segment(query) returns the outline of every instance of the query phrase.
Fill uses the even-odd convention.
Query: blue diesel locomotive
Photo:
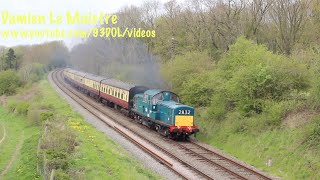
[[[189,106],[185,105],[179,103],[179,97],[175,93],[168,91],[164,91],[155,89],[145,91],[143,94],[136,94],[133,101],[133,107],[131,110],[133,117],[143,124],[154,128],[161,134],[165,136],[169,136],[173,138],[182,138],[184,139],[190,135],[199,131],[197,126],[194,126],[194,108]]]
[[[164,136],[176,139],[185,139],[199,131],[198,127],[194,125],[194,108],[186,105],[180,104],[178,95],[172,92],[155,89],[151,89],[141,86],[137,86],[122,82],[118,80],[111,79],[67,68],[68,69],[64,69],[64,79],[73,86],[91,96],[97,99],[101,102],[117,109],[125,112],[128,116],[149,127],[156,130]]]

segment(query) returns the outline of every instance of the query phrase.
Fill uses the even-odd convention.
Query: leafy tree
[[[16,60],[16,56],[14,50],[11,48],[10,48],[7,53],[6,56],[6,62],[7,68],[12,69],[14,65],[14,61]],[[15,68],[17,69],[17,62]]]

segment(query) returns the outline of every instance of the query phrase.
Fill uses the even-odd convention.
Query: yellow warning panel
[[[175,126],[193,126],[193,116],[175,116]]]

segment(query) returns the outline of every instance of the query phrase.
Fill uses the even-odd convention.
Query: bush
[[[26,102],[19,102],[16,107],[16,112],[20,115],[27,115],[28,113],[28,111],[30,104]]]
[[[7,104],[8,110],[11,112],[15,112],[18,102],[14,100],[9,100]]]
[[[320,122],[319,118],[318,118],[312,127],[311,133],[310,134],[307,140],[308,142],[308,144],[310,147],[319,146],[320,138]]]
[[[44,131],[42,137],[40,146],[41,150],[41,155],[39,161],[40,166],[45,166],[46,171],[44,172],[44,176],[48,177],[52,169],[58,169],[62,171],[59,173],[55,174],[55,179],[70,179],[66,172],[68,171],[70,163],[69,159],[71,155],[74,151],[76,143],[76,137],[73,131],[69,127],[63,120],[56,120],[54,121],[46,121]],[[54,115],[50,113],[46,113],[49,117]]]
[[[53,112],[43,112],[41,113],[40,114],[40,121],[42,122],[47,120],[51,120],[53,118],[54,114]]]
[[[71,178],[69,175],[62,170],[59,169],[55,171],[54,178],[56,180],[70,180]]]
[[[219,83],[215,83],[217,87],[213,87],[215,92],[211,107],[211,114],[216,114],[219,118],[225,112],[235,110],[241,111],[245,116],[249,116],[262,113],[265,109],[264,101],[279,101],[299,98],[298,97],[299,93],[303,93],[307,91],[310,86],[310,73],[305,65],[283,56],[274,54],[268,51],[266,47],[254,44],[254,43],[241,37],[231,46],[228,53],[218,64],[215,71],[212,75],[211,78],[213,82],[221,82]],[[223,107],[217,108],[212,106],[218,105]]]
[[[177,56],[176,58],[171,61],[168,62],[164,65],[162,69],[162,73],[167,80],[173,85],[173,90],[178,94],[185,88],[184,85],[187,85],[191,80],[193,84],[202,83],[192,79],[198,76],[204,72],[211,69],[213,65],[213,62],[206,52],[189,52],[184,55]],[[200,79],[202,78],[198,79],[196,80],[202,80]]]
[[[48,149],[46,152],[46,156],[48,160],[48,164],[47,164],[49,169],[58,169],[67,170],[69,165],[68,162],[68,157],[69,155],[65,152],[63,152],[59,150],[52,149]]]
[[[9,101],[7,106],[9,111],[12,112],[16,113],[20,115],[27,115],[28,113],[28,112],[30,105],[29,103],[23,101],[19,101],[11,100]]]
[[[199,106],[203,107],[209,105],[211,101],[212,93],[213,95],[213,90],[209,81],[209,75],[205,73],[194,77],[187,81],[182,84],[183,88],[183,89],[180,94],[180,95],[184,102],[183,103],[189,104],[195,106]]]
[[[32,109],[28,111],[28,120],[30,124],[35,125],[39,125],[41,124],[41,120],[40,117],[41,111],[36,109]]]
[[[18,76],[15,72],[11,70],[7,70],[7,71],[0,72],[0,95],[4,95],[3,94],[7,95],[11,95],[15,93],[17,89],[17,88],[21,86],[21,82]]]

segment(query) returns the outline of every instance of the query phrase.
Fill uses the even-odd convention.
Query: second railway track
[[[146,128],[140,126],[140,131],[148,131],[151,135],[147,136],[140,132],[132,126],[128,126],[129,121],[125,124],[104,111],[105,107],[99,104],[85,95],[65,83],[63,80],[62,70],[58,70],[50,74],[55,84],[64,92],[86,109],[132,142],[166,166],[185,179],[274,179],[267,175],[254,169],[248,167],[222,155],[197,144],[193,142],[177,142],[161,137],[157,137],[157,134]],[[112,120],[114,124],[107,123],[105,119],[101,116],[106,116]]]

